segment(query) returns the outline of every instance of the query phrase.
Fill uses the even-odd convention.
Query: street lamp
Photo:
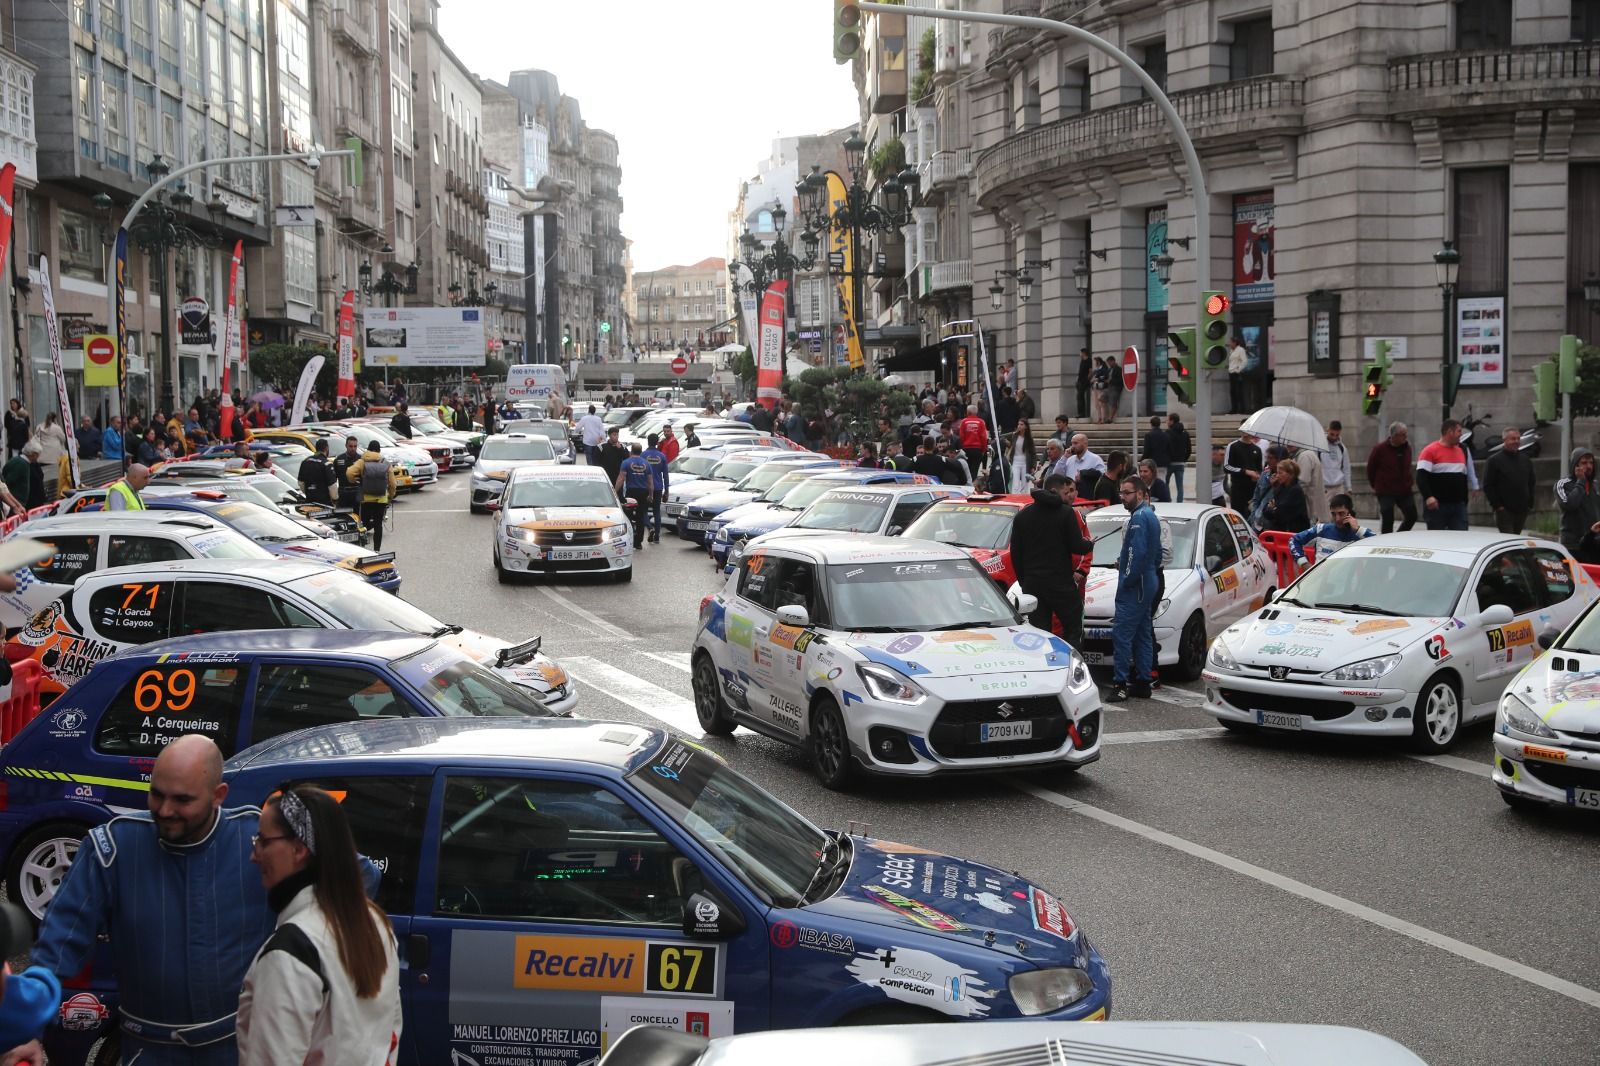
[[[1174,259],[1164,249],[1160,255],[1151,258],[1150,262],[1152,268],[1163,287],[1167,286],[1170,282]]]
[[[1052,269],[1054,260],[1025,260],[1020,267],[1010,270],[996,270],[995,275],[995,284],[990,288],[992,308],[997,311],[1002,309],[1000,298],[1004,290],[1000,278],[1007,277],[1015,279],[1018,287],[1018,295],[1021,302],[1028,303],[1031,299],[1035,278],[1030,272],[1030,268]],[[1077,275],[1075,270],[1074,275],[1076,281]]]
[[[1586,305],[1592,311],[1600,311],[1600,276],[1591,271],[1586,276],[1583,282],[1583,297]]]
[[[784,237],[787,219],[787,213],[780,203],[775,203],[769,212],[776,237],[768,249],[764,249],[761,241],[749,229],[743,232],[739,240],[743,255],[736,265],[742,263],[751,275],[751,281],[740,283],[736,276],[733,285],[736,291],[741,288],[753,293],[761,293],[773,281],[792,277],[796,270],[811,270],[816,263],[817,237],[809,228],[803,235],[805,254],[797,257]],[[791,289],[790,298],[792,303],[793,294]]]
[[[1443,334],[1444,358],[1442,372],[1442,419],[1449,419],[1452,399],[1459,376],[1455,346],[1455,332],[1452,321],[1453,299],[1460,270],[1461,256],[1451,240],[1445,239],[1441,249],[1433,254],[1437,281],[1443,295]]]

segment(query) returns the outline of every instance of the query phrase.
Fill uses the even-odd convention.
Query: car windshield
[[[537,436],[553,442],[558,440],[565,441],[568,436],[568,430],[564,423],[544,421],[524,421],[516,424],[515,432],[533,436]]]
[[[721,460],[715,455],[681,455],[669,464],[669,472],[695,476],[704,476],[710,473]]]
[[[1009,544],[1013,520],[1018,508],[975,505],[936,506],[919,516],[906,530],[904,535],[909,538],[918,538],[970,548],[999,549]]]
[[[874,632],[917,631],[1015,625],[1013,608],[977,565],[968,560],[911,561],[908,556],[904,561],[835,563],[826,567],[833,629]]]
[[[1344,551],[1321,560],[1290,587],[1281,602],[1308,608],[1359,610],[1366,613],[1411,617],[1449,616],[1454,612],[1467,572],[1464,567],[1436,558],[1430,549],[1380,548],[1361,552]]]
[[[750,460],[725,460],[717,465],[707,477],[713,480],[737,482],[762,464],[758,462]]]
[[[799,484],[778,501],[774,501],[783,510],[802,511],[831,489],[840,489],[846,487],[836,481],[818,480],[809,480]]]
[[[754,492],[758,494],[770,488],[788,474],[793,472],[796,468],[793,464],[778,462],[767,462],[750,472],[735,485],[736,490]]]
[[[198,557],[222,559],[246,559],[273,558],[272,554],[252,541],[231,530],[212,530],[189,537],[190,546]]]
[[[634,408],[616,408],[605,413],[602,419],[604,425],[610,425],[625,426],[638,414],[640,409]]]
[[[316,604],[348,628],[358,630],[396,631],[432,635],[449,628],[437,619],[395,595],[379,590],[357,574],[329,569],[289,583],[286,587]]]
[[[533,478],[521,477],[511,484],[509,500],[503,505],[508,508],[590,507],[617,508],[618,502],[616,494],[603,478]]]
[[[489,669],[463,657],[440,669],[436,664],[443,655],[453,657],[454,653],[435,647],[408,659],[402,669],[440,715],[450,717],[545,717],[550,714],[537,700]],[[417,668],[406,669],[413,662]]]
[[[829,840],[826,833],[714,756],[670,738],[658,754],[629,774],[630,781],[709,851],[715,853],[741,880],[779,906],[792,907],[801,904]]]
[[[499,439],[491,438],[485,441],[480,450],[480,459],[487,461],[526,461],[553,460],[555,456],[550,441],[541,437],[534,437],[521,440]]]
[[[808,507],[791,528],[863,532],[877,532],[891,503],[887,494],[836,489],[824,494]]]
[[[273,463],[275,468],[287,474],[297,481],[299,468],[305,459],[313,453],[303,450],[293,450],[295,451],[273,455]]]
[[[275,505],[286,502],[294,503],[303,498],[297,490],[292,490],[280,480],[274,477],[266,477],[252,479],[247,486],[261,495],[269,502]]]
[[[1089,531],[1095,542],[1092,565],[1096,567],[1117,567],[1127,523],[1127,514],[1119,516],[1091,517],[1086,521]],[[1195,537],[1199,526],[1198,521],[1188,518],[1161,517],[1160,521],[1170,535],[1172,546],[1172,568],[1187,569],[1194,556]]]
[[[385,427],[381,427],[374,423],[362,423],[353,428],[350,434],[357,436],[363,447],[369,439],[377,439],[381,445],[392,446],[406,442],[391,432]]]
[[[275,505],[246,485],[230,486],[228,494],[233,500],[210,511],[212,515],[255,541],[267,543],[278,543],[311,539],[315,536],[303,526],[276,509]],[[244,489],[261,502],[246,502],[242,496],[236,495],[233,489]]]
[[[757,497],[756,502],[769,503],[777,503],[783,500],[799,486],[823,473],[838,469],[833,467],[819,467],[785,473],[768,489]]]
[[[450,428],[437,418],[430,415],[423,415],[412,413],[410,417],[414,431],[419,431],[428,436],[439,432],[447,432]]]
[[[1560,638],[1553,647],[1579,654],[1600,654],[1600,611],[1592,605]]]

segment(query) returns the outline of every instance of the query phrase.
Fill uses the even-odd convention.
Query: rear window
[[[523,440],[489,440],[484,443],[480,452],[480,458],[491,461],[527,461],[550,460],[554,458],[554,451],[549,441],[541,437],[533,437]]]
[[[1018,508],[971,505],[943,507],[936,505],[913,522],[904,533],[905,537],[925,539],[969,548],[998,549],[1009,544],[1013,520]]]
[[[135,672],[104,710],[94,736],[94,749],[105,754],[152,757],[158,755],[170,742],[187,733],[201,733],[216,742],[225,757],[233,755],[248,666],[238,663],[201,667],[172,663],[155,665]]]

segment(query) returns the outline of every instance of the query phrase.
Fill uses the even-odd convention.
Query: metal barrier
[[[0,702],[0,745],[10,742],[24,726],[40,713],[39,689],[43,674],[42,668],[36,660],[26,659],[12,664],[11,696]]]
[[[1257,534],[1257,538],[1266,550],[1276,566],[1276,588],[1281,589],[1292,583],[1301,573],[1302,567],[1292,555],[1290,545],[1293,534],[1277,531],[1265,531]],[[1307,560],[1307,565],[1315,561],[1315,545],[1307,545],[1302,550]]]

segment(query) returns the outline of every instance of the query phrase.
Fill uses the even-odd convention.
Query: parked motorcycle
[[[1462,422],[1463,431],[1460,444],[1476,459],[1485,460],[1503,450],[1503,441],[1490,424],[1493,417],[1492,412],[1487,412],[1481,417],[1475,416],[1470,403],[1467,416]],[[1542,424],[1537,423],[1533,426],[1521,429],[1520,451],[1535,459],[1540,455],[1542,443]]]

